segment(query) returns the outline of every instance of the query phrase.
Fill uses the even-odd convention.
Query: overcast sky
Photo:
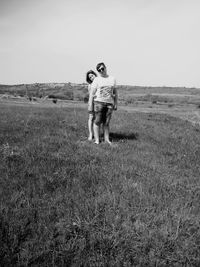
[[[85,73],[90,69],[95,69],[97,63],[103,61],[107,65],[109,74],[115,76],[118,84],[157,86],[173,86],[200,87],[200,0],[194,0],[72,0],[0,0],[0,84],[9,84],[43,82],[71,82],[80,83],[85,82]]]

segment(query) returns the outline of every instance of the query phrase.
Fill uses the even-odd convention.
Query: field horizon
[[[8,85],[4,85],[0,84],[0,95],[6,94],[11,95],[31,98],[33,97],[42,98],[46,97],[55,99],[66,100],[75,100],[84,101],[85,98],[87,102],[88,95],[87,88],[88,87],[87,83],[80,83],[82,84],[68,82],[64,83],[58,83],[42,83],[24,84]],[[161,95],[168,98],[173,95],[176,96],[200,96],[200,89],[193,87],[189,88],[185,87],[180,87],[158,86],[147,86],[125,85],[116,85],[119,92],[119,101],[124,102],[133,101],[133,97],[139,98],[142,96],[147,96],[152,95],[157,96]]]
[[[58,86],[63,86],[67,84],[76,85],[87,85],[87,83],[85,82],[79,83],[67,81],[63,82],[41,82],[23,83],[14,83],[10,84],[4,83],[0,83],[0,87],[7,86],[16,86],[33,85],[41,85]],[[143,88],[179,88],[196,89],[200,89],[200,88],[193,86],[190,87],[182,85],[177,86],[159,85],[155,86],[157,85],[152,86],[144,85],[125,84],[118,84],[118,86],[138,87]]]

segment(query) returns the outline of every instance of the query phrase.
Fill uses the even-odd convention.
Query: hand
[[[88,112],[92,112],[93,111],[93,107],[88,106],[90,107],[88,107]]]
[[[117,110],[117,105],[114,105],[113,110],[117,111],[115,110]]]

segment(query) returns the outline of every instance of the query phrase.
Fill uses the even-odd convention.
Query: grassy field
[[[0,110],[0,255],[0,266],[157,266],[200,266],[200,260],[200,138],[200,125],[163,113],[130,111],[126,106],[113,114],[111,125],[111,137],[114,147],[102,143],[98,146],[87,141],[87,105],[54,105],[12,104],[2,102]]]

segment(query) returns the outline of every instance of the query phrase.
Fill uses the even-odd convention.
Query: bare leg
[[[111,144],[110,140],[109,139],[109,125],[104,125],[104,138],[105,142],[108,142],[106,143]]]
[[[93,115],[91,114],[89,114],[88,125],[89,135],[88,140],[91,141],[93,137]]]
[[[94,136],[96,145],[97,144],[99,144],[99,126],[94,123],[93,127],[94,131]]]
[[[104,133],[104,125],[102,123],[99,127],[99,136],[102,137],[102,136]],[[102,138],[100,138],[100,139],[101,139]]]
[[[112,110],[110,109],[108,109],[106,119],[106,123],[104,125],[104,141],[108,143],[109,144],[111,144],[109,137],[109,126],[112,113]]]

